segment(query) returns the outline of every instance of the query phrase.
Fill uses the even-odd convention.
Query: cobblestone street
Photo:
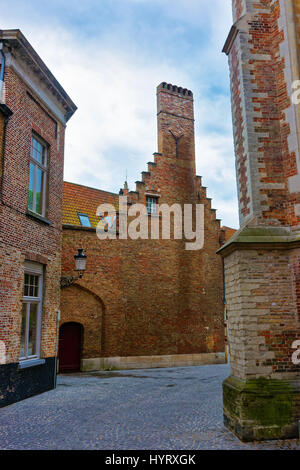
[[[222,382],[229,374],[229,367],[224,365],[170,369],[160,369],[76,374],[59,376],[57,389],[12,405],[0,410],[0,449],[83,449],[126,450],[140,449],[167,450],[206,449],[300,449],[298,440],[243,444],[223,427],[222,414]]]

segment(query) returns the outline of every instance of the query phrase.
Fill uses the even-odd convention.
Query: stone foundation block
[[[293,381],[269,379],[265,378],[253,379],[246,381],[230,376],[223,384],[224,423],[227,428],[243,441],[282,439],[299,438],[300,405],[300,381]]]

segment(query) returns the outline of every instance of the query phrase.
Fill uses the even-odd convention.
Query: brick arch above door
[[[95,294],[84,287],[76,284],[61,290],[61,318],[60,325],[61,325],[67,322],[73,322],[82,323],[84,330],[84,334],[82,350],[82,358],[87,359],[97,357],[103,355],[104,335],[104,328],[105,308],[102,299]]]

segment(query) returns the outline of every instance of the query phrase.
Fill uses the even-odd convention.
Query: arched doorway
[[[83,331],[83,326],[79,323],[73,322],[64,323],[60,328],[59,335],[59,372],[73,372],[80,371]]]
[[[62,289],[61,294],[61,321],[60,326],[72,322],[78,323],[82,325],[82,338],[81,361],[81,367],[85,369],[87,360],[101,358],[104,354],[105,336],[104,332],[105,328],[105,307],[101,299],[95,294],[89,290],[79,285],[75,285]]]

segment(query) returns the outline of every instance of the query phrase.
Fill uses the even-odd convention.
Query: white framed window
[[[22,303],[22,310],[21,314],[22,318],[21,323],[21,328],[20,361],[31,359],[38,359],[40,355],[41,318],[42,310],[43,278],[43,266],[37,263],[25,262],[24,279],[24,289]]]
[[[48,147],[36,134],[32,134],[31,140],[30,159],[29,182],[29,186],[28,209],[33,212],[44,217],[46,214],[46,200],[47,176],[48,154]]]
[[[148,214],[157,214],[157,206],[158,198],[149,196],[146,196],[146,206]]]

